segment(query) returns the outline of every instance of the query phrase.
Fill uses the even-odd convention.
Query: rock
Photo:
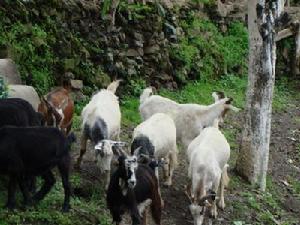
[[[142,34],[138,32],[134,32],[133,35],[135,40],[142,41],[143,41],[143,35]]]
[[[0,59],[0,77],[1,75],[4,79],[5,83],[10,84],[21,84],[21,80],[20,75],[15,64],[12,59],[7,58],[5,59]]]
[[[142,65],[144,61],[142,57],[138,56],[140,57],[136,57],[136,60],[135,60],[138,65]]]
[[[112,52],[108,52],[110,53],[107,53],[107,58],[109,62],[113,62],[114,58],[114,56]]]
[[[145,54],[152,54],[159,51],[160,49],[160,48],[157,44],[155,45],[146,47],[144,51]]]
[[[137,50],[133,49],[129,49],[128,48],[127,53],[126,55],[130,57],[136,57],[141,56],[140,52]]]
[[[143,42],[141,41],[135,40],[134,43],[135,46],[138,47],[144,48],[143,47]]]
[[[137,71],[132,67],[131,66],[128,70],[128,75],[130,76],[138,74],[137,73]]]
[[[82,90],[83,88],[83,81],[81,80],[71,80],[71,85],[72,89],[78,90]]]
[[[40,104],[40,99],[36,91],[32,86],[20,85],[8,85],[8,97],[11,98],[20,98],[25,100],[29,102],[37,112],[38,109],[38,105]]]

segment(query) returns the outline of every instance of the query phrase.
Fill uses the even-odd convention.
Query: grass
[[[231,201],[229,204],[233,207],[233,211],[232,220],[236,222],[235,224],[269,225],[273,225],[280,221],[280,224],[284,224],[288,225],[297,224],[298,218],[288,215],[290,211],[286,211],[282,206],[282,202],[284,197],[280,191],[280,187],[274,182],[270,176],[267,179],[267,188],[266,192],[261,192],[255,191],[252,187],[236,176],[232,176],[230,182],[229,190],[242,197],[242,200],[238,201]],[[252,220],[254,216],[255,220]]]
[[[107,211],[104,210],[106,207],[103,199],[104,191],[98,183],[94,183],[89,186],[89,190],[91,198],[88,200],[73,196],[71,199],[71,206],[72,208],[69,213],[63,213],[60,211],[64,196],[61,182],[59,180],[46,197],[34,207],[26,208],[26,210],[20,209],[21,196],[18,192],[17,199],[18,209],[12,212],[7,210],[0,210],[0,225],[37,224],[73,225],[88,224],[94,224],[107,225],[111,224],[111,221]],[[69,178],[73,188],[79,187],[84,185],[82,178],[77,174],[75,173]],[[2,189],[7,185],[3,180],[0,195],[0,201],[2,205],[6,201],[6,190]]]

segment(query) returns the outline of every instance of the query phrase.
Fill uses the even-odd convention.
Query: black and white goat
[[[95,157],[97,164],[100,168],[102,172],[106,173],[106,189],[109,183],[110,177],[111,163],[113,156],[113,146],[119,145],[121,143],[112,140],[119,140],[120,129],[121,123],[121,115],[118,98],[115,94],[116,89],[119,86],[120,80],[118,80],[111,83],[107,88],[108,89],[103,89],[93,96],[91,100],[84,108],[81,115],[82,117],[82,125],[81,146],[80,155],[77,160],[75,167],[79,168],[82,160],[82,158],[86,151],[87,140],[90,139],[95,147]]]
[[[177,156],[176,133],[176,128],[174,122],[172,118],[166,114],[162,113],[156,113],[148,119],[140,124],[134,129],[133,136],[133,140],[131,146],[131,153],[133,154],[134,150],[139,148],[139,155],[142,156],[155,159],[157,163],[163,160],[163,167],[164,171],[165,181],[164,185],[169,187],[172,183],[173,172],[177,164]],[[157,178],[158,176],[158,172],[156,172]]]
[[[218,100],[214,103],[210,105],[188,104],[180,104],[174,101],[164,97],[157,95],[152,95],[152,88],[146,88],[143,92],[140,98],[140,104],[139,109],[142,119],[145,120],[151,116],[156,113],[165,113],[169,115],[174,120],[176,127],[177,137],[177,141],[181,142],[184,146],[186,148],[189,144],[199,133],[205,127],[211,126],[216,118],[220,118],[226,111],[230,109],[234,111],[238,111],[238,109],[231,104],[232,99],[226,97]]]
[[[133,155],[129,156],[123,153],[122,153],[118,160],[119,164],[117,170],[113,173],[107,192],[107,205],[113,218],[113,222],[117,225],[121,224],[122,216],[126,211],[129,211],[132,219],[132,225],[136,225],[141,224],[146,225],[147,211],[148,206],[150,206],[153,219],[156,225],[161,225],[161,217],[162,203],[158,188],[158,181],[153,170],[149,166],[142,164],[138,164],[137,153]]]
[[[205,215],[216,218],[217,214],[217,207],[215,202],[217,193],[219,198],[218,205],[223,210],[225,206],[224,199],[224,188],[227,184],[229,180],[227,173],[228,162],[230,155],[230,147],[225,137],[218,128],[218,118],[215,121],[214,127],[205,128],[190,144],[187,151],[187,157],[189,162],[188,175],[191,181],[191,184],[188,189],[188,195],[191,200],[190,210],[193,217],[195,225],[202,225]],[[210,218],[210,225],[212,222]]]

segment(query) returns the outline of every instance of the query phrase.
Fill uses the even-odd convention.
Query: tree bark
[[[253,184],[257,184],[263,192],[266,187],[266,178],[268,166],[269,154],[269,148],[271,129],[272,99],[275,80],[276,47],[275,36],[275,18],[280,16],[281,12],[278,10],[283,10],[282,5],[282,0],[278,0],[275,8],[269,8],[271,1],[263,0],[248,0],[248,19],[249,41],[249,58],[248,81],[246,105],[246,114],[239,155],[237,160],[236,169],[239,174],[244,177]]]
[[[292,67],[292,72],[295,77],[300,74],[300,23],[297,23],[295,26],[295,31],[296,29],[295,36],[295,50],[293,62]]]

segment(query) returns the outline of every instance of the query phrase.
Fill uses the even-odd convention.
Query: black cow
[[[71,143],[76,140],[73,133],[66,138],[61,131],[56,128],[44,127],[19,127],[5,126],[0,129],[0,173],[4,174],[9,176],[7,208],[12,209],[15,207],[15,194],[17,183],[19,186],[24,198],[24,203],[28,205],[31,201],[36,202],[43,199],[55,182],[55,178],[51,171],[51,169],[57,166],[61,176],[65,194],[65,197],[63,207],[63,211],[69,211],[70,186],[69,181],[69,170],[70,160],[69,151]],[[31,199],[25,182],[29,180],[27,179],[36,176],[41,176],[45,182],[39,191]]]

